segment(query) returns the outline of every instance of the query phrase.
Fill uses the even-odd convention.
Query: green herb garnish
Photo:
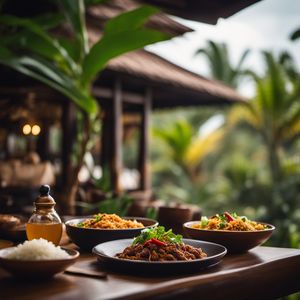
[[[142,230],[140,235],[134,238],[132,245],[141,244],[143,244],[149,240],[153,238],[163,242],[176,243],[182,243],[182,237],[181,235],[177,235],[172,232],[172,229],[165,231],[165,229],[162,225],[154,228],[147,228],[143,230]]]
[[[248,218],[246,216],[242,216],[240,217],[243,222],[249,221],[248,220]]]
[[[80,228],[81,228],[85,225],[81,222],[76,225],[76,226]]]
[[[209,221],[207,217],[206,216],[202,216],[204,217],[201,217],[200,223],[200,227],[204,228],[205,227],[206,227]]]
[[[225,215],[223,214],[218,216],[220,217],[219,218],[221,222],[227,223],[227,219]]]
[[[226,222],[224,222],[222,221],[219,226],[220,229],[222,229],[226,227]]]
[[[234,211],[231,215],[234,217],[232,218],[238,218],[238,214],[235,212]]]
[[[95,215],[95,221],[98,222],[101,220],[102,216],[103,215]]]

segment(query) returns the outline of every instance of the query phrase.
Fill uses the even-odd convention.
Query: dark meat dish
[[[199,259],[203,258],[207,256],[202,250],[201,248],[196,248],[190,245],[182,243],[165,243],[165,245],[160,245],[153,243],[148,243],[146,244],[138,244],[130,246],[124,249],[122,253],[117,254],[118,259],[119,258],[132,260],[155,261],[185,261]]]

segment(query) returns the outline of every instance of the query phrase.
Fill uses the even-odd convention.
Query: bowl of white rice
[[[26,241],[18,246],[0,250],[0,266],[4,268],[9,273],[15,276],[25,278],[49,278],[56,274],[64,271],[69,266],[75,262],[79,255],[78,251],[70,249],[64,249],[44,239],[35,239],[30,241]]]

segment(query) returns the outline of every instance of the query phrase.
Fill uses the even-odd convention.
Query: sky
[[[160,55],[177,64],[190,70],[205,76],[209,74],[208,68],[204,57],[195,57],[194,54],[197,49],[205,46],[207,40],[210,39],[217,42],[226,42],[230,51],[233,64],[237,62],[244,50],[248,48],[251,49],[251,53],[247,59],[245,66],[250,67],[257,72],[261,73],[264,69],[264,65],[260,54],[261,50],[270,50],[276,53],[282,50],[288,50],[294,57],[298,66],[300,66],[300,40],[293,42],[289,41],[289,35],[296,29],[300,27],[300,0],[263,0],[249,7],[226,19],[219,19],[216,25],[210,25],[203,23],[176,18],[175,19],[196,31],[188,33],[181,37],[175,38],[169,41],[146,47],[148,50]],[[240,91],[246,96],[250,96],[253,92],[251,85],[244,84]]]

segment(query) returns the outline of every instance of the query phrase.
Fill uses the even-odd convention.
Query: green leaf
[[[0,17],[0,23],[5,24],[11,26],[25,28],[38,36],[43,40],[43,43],[47,43],[50,46],[56,49],[59,54],[66,62],[72,71],[75,72],[77,71],[77,67],[73,60],[72,59],[68,54],[68,53],[59,43],[56,38],[55,38],[50,35],[38,24],[34,22],[29,19],[20,18],[8,15],[3,15],[1,16]]]
[[[43,14],[36,17],[31,20],[40,25],[42,28],[47,30],[55,28],[59,25],[64,21],[64,18],[62,14],[60,13],[46,13],[48,14]]]
[[[75,61],[79,61],[81,53],[80,52],[80,45],[75,41],[60,37],[59,36],[58,40],[61,45],[65,48],[68,53],[72,58]]]
[[[153,238],[155,238],[163,242],[176,243],[182,243],[182,237],[181,235],[177,235],[172,232],[172,229],[165,231],[165,229],[162,225],[157,227],[151,228],[147,228],[143,230],[142,230],[141,234],[134,239],[132,245],[140,244],[144,244],[147,241]]]
[[[81,91],[80,89],[75,86],[70,87],[71,82],[65,81],[65,77],[61,77],[47,66],[38,61],[28,57],[5,59],[5,56],[1,56],[0,61],[2,64],[10,67],[24,74],[42,82],[58,91],[66,96],[70,99],[82,109],[88,113],[93,115],[97,113],[97,101],[90,96]]]
[[[8,48],[5,47],[0,45],[0,59],[4,59],[4,60],[8,58],[11,58],[12,57],[12,53],[10,52]]]
[[[165,40],[169,37],[166,34],[156,31],[148,29],[137,29],[133,30],[122,32],[115,34],[105,36],[98,42],[94,45],[89,53],[86,57],[83,64],[83,84],[86,85],[105,67],[109,60],[120,55],[143,47],[150,44],[161,41]]]
[[[82,60],[84,56],[88,51],[89,49],[88,42],[88,38],[85,19],[85,7],[84,0],[60,0],[59,3],[63,9],[63,11],[72,27],[73,31],[75,35],[76,39],[80,45],[81,52],[80,56]]]
[[[159,12],[159,9],[155,7],[147,5],[143,6],[128,12],[123,13],[110,20],[105,24],[104,31],[105,34],[116,34],[120,32],[136,29],[142,27],[149,17]]]
[[[108,0],[86,0],[84,1],[86,6],[94,5],[104,3],[110,1]]]
[[[299,38],[300,36],[300,28],[296,30],[291,34],[290,39],[293,41]]]

